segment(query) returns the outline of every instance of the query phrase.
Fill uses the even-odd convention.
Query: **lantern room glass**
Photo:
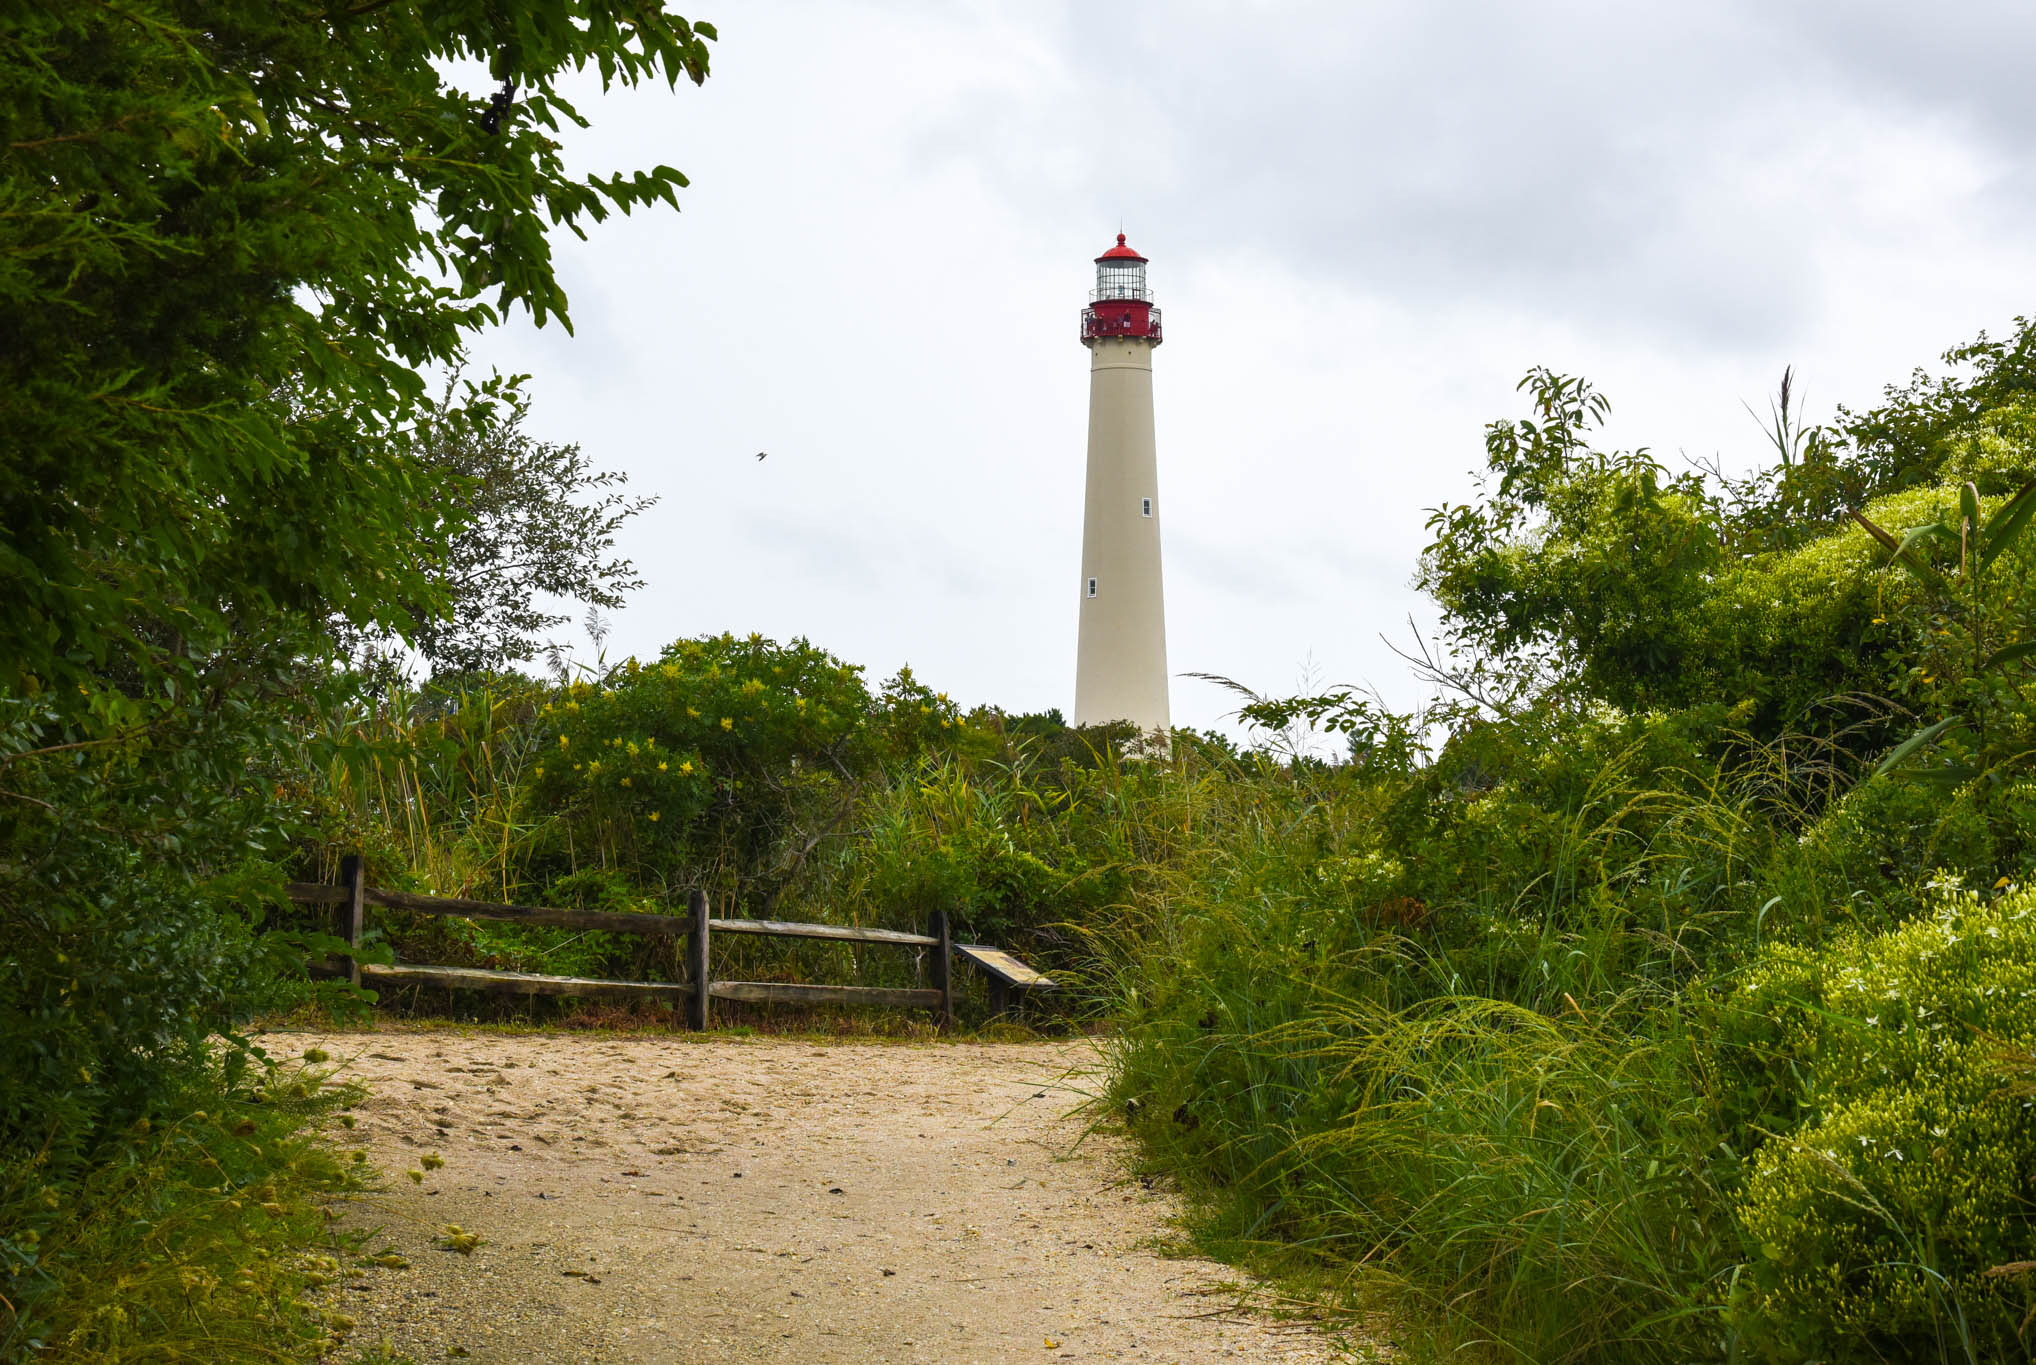
[[[1150,302],[1151,296],[1146,287],[1145,262],[1133,259],[1109,259],[1098,262],[1097,286],[1092,295],[1092,300],[1129,300]]]

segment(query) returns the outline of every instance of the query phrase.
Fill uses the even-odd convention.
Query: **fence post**
[[[691,925],[688,940],[688,959],[694,994],[689,1004],[689,1027],[695,1031],[704,1031],[709,1027],[710,1017],[711,984],[709,942],[709,901],[705,890],[693,889],[688,898]]]
[[[952,1029],[955,1021],[952,987],[952,942],[947,913],[942,909],[934,909],[929,918],[928,936],[938,940],[932,967],[932,986],[941,993],[937,1021],[942,1029]]]
[[[336,906],[336,934],[346,943],[347,952],[342,961],[347,980],[357,989],[361,983],[360,965],[355,953],[362,937],[364,920],[364,874],[362,857],[350,853],[342,858],[339,873],[339,884],[347,890],[347,898]]]

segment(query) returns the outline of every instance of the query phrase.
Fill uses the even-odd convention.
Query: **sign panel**
[[[957,944],[954,950],[988,974],[1011,985],[1023,988],[1051,989],[1054,985],[1051,979],[1039,973],[1009,953],[993,947]]]

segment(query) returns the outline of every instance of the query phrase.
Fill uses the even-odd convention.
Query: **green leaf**
[[[1892,750],[1875,769],[1874,776],[1886,775],[1895,770],[1919,750],[1948,732],[1965,724],[1964,717],[1953,715],[1945,718],[1915,733]]]
[[[1901,543],[1905,548],[1932,541],[1940,542],[1952,547],[1960,545],[1959,533],[1949,522],[1940,521],[1911,528],[1905,534]]]
[[[1946,585],[1941,575],[1913,550],[1911,543],[1925,528],[1914,529],[1903,540],[1897,540],[1892,534],[1869,519],[1861,511],[1851,510],[1846,514],[1892,553],[1895,559],[1914,576],[1925,583],[1942,590]]]
[[[1979,562],[1983,569],[1990,566],[1994,559],[2026,530],[2032,514],[2036,514],[2036,479],[2027,483],[2005,504],[1995,512],[1982,537],[1982,549]]]
[[[1979,665],[1978,671],[1982,673],[1987,672],[1999,666],[2015,662],[2036,655],[2036,639],[2005,647],[1992,655]]]
[[[1905,769],[1894,775],[1902,781],[1924,783],[1949,787],[1960,786],[1980,776],[1984,770],[1976,766],[1959,764],[1940,767],[1914,768]]]

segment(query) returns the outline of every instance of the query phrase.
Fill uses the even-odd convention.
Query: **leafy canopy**
[[[559,86],[591,65],[605,87],[705,79],[712,28],[665,12],[658,0],[435,0],[431,3],[268,3],[264,0],[121,0],[16,9],[0,44],[0,587],[11,607],[0,619],[0,689],[81,681],[111,659],[147,678],[183,673],[250,615],[335,612],[353,623],[407,631],[435,598],[416,551],[443,532],[418,466],[387,451],[424,396],[418,367],[455,362],[465,334],[522,306],[538,321],[568,321],[546,233],[674,197],[686,178],[665,165],[630,175],[573,177],[553,133],[585,122]],[[478,98],[449,84],[445,71],[465,61],[483,62],[499,89]]]

